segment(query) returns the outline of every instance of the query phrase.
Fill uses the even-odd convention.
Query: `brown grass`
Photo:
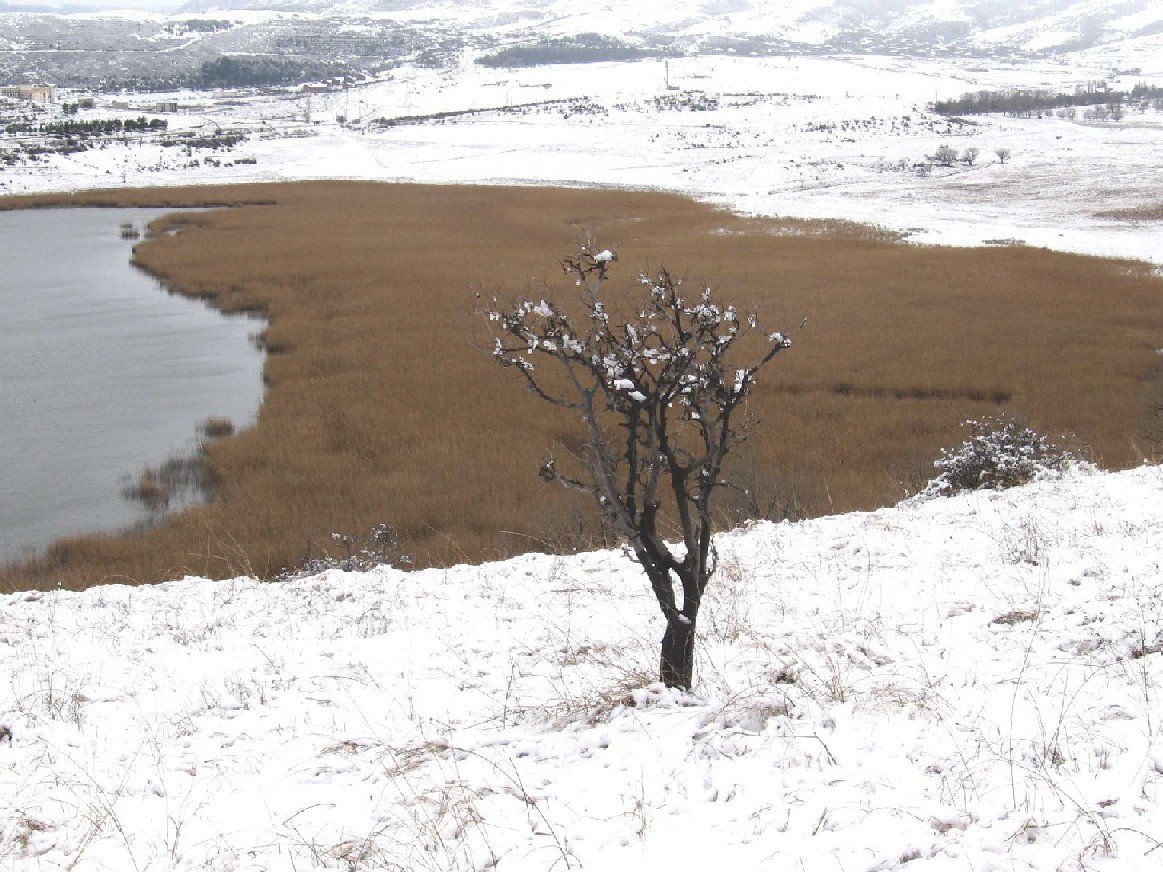
[[[959,442],[962,419],[1004,412],[1019,415],[1048,435],[1072,431],[1110,467],[1138,462],[1146,412],[1157,400],[1163,305],[1159,281],[1138,265],[1018,248],[968,250],[901,246],[851,227],[818,234],[808,225],[739,218],[676,196],[627,192],[300,182],[291,185],[84,194],[47,201],[113,205],[268,204],[168,217],[161,228],[181,226],[180,235],[158,234],[137,246],[137,261],[172,285],[230,311],[259,310],[268,315],[265,401],[256,427],[208,445],[209,461],[220,488],[214,502],[168,516],[154,528],[110,536],[82,536],[56,544],[40,560],[8,569],[0,588],[79,587],[107,580],[147,582],[183,574],[269,574],[326,549],[333,531],[362,536],[378,522],[391,522],[420,566],[572,544],[595,530],[589,508],[539,483],[535,471],[549,444],[571,440],[575,422],[522,393],[514,376],[493,365],[471,288],[542,294],[542,282],[560,285],[556,263],[588,232],[621,252],[620,274],[631,287],[638,269],[659,264],[720,288],[719,299],[759,308],[773,327],[792,327],[811,316],[792,349],[775,360],[752,403],[759,425],[744,467],[776,511],[811,514],[869,508],[893,502],[926,479],[939,448]]]
[[[230,419],[216,416],[212,416],[204,421],[199,425],[199,431],[203,439],[208,441],[225,438],[233,435],[235,428],[233,423]]]
[[[1137,221],[1158,221],[1163,220],[1163,203],[1130,208],[1106,211],[1096,213],[1098,217],[1118,220]]]

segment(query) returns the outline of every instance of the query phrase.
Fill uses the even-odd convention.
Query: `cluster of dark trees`
[[[229,133],[220,132],[203,136],[184,136],[162,139],[160,143],[161,147],[183,147],[189,150],[198,149],[229,150],[246,139],[245,135],[238,133]]]
[[[1002,113],[1017,117],[1031,117],[1060,108],[1106,105],[1119,105],[1163,98],[1163,88],[1142,84],[1135,85],[1130,92],[1113,90],[1104,85],[1093,83],[1069,93],[1032,89],[1001,91],[982,91],[964,94],[960,98],[935,102],[934,107],[936,112],[946,115],[964,115]]]
[[[192,32],[203,33],[212,33],[231,29],[232,25],[231,21],[216,19],[184,19],[179,21],[170,22],[164,26],[165,30],[171,33],[188,33]]]
[[[203,62],[196,70],[172,75],[150,75],[107,78],[92,86],[94,90],[108,93],[126,91],[140,93],[170,92],[185,89],[204,89],[225,88],[234,89],[275,87],[297,85],[305,82],[325,80],[353,73],[353,67],[339,62],[309,61],[268,56],[228,56]]]
[[[541,65],[587,63],[610,61],[627,61],[659,56],[659,51],[632,45],[611,37],[596,33],[583,33],[575,36],[548,39],[534,43],[509,47],[478,59],[476,63],[488,67],[528,67]]]
[[[340,64],[326,62],[262,56],[222,56],[203,63],[190,85],[197,88],[239,88],[266,87],[301,83],[307,81],[330,78],[344,74],[348,70]]]
[[[30,134],[34,133],[51,136],[74,137],[113,135],[124,132],[137,132],[162,131],[168,129],[168,121],[161,119],[149,119],[141,116],[136,119],[101,119],[85,121],[67,120],[36,125],[29,123],[18,123],[7,125],[4,131],[9,134]]]
[[[106,92],[119,91],[132,91],[141,93],[166,92],[184,89],[245,88],[261,88],[294,85],[351,74],[353,68],[340,62],[313,61],[264,55],[260,56],[224,56],[203,62],[196,71],[168,76],[143,76],[107,79],[101,82],[99,89]]]
[[[1130,96],[1133,101],[1154,100],[1163,98],[1163,87],[1148,85],[1145,83],[1139,83],[1134,86],[1130,92]]]

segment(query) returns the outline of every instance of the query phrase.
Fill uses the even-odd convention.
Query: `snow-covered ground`
[[[10,595],[0,605],[0,867],[15,870],[593,869],[974,870],[1149,870],[1163,864],[1163,584],[1163,472],[1147,467],[792,524],[761,524],[718,537],[722,565],[704,609],[696,695],[650,686],[662,622],[637,566],[617,551],[558,557],[531,555],[501,563],[417,572],[328,573],[287,583],[187,579],[162,585]]]
[[[681,191],[747,213],[856,220],[904,232],[912,241],[972,245],[1003,239],[1056,249],[1163,262],[1160,221],[1115,220],[1099,213],[1159,205],[1163,179],[1163,113],[1130,111],[1120,122],[1033,118],[975,117],[962,124],[934,115],[926,105],[971,91],[1019,87],[1065,90],[1104,79],[1117,88],[1163,83],[1163,55],[1114,56],[1106,54],[1045,61],[923,60],[895,57],[698,57],[653,61],[492,70],[474,64],[470,55],[454,70],[399,69],[390,78],[323,95],[172,95],[189,108],[169,118],[172,131],[248,130],[248,139],[229,153],[194,152],[133,141],[0,171],[0,192],[15,193],[100,187],[321,178],[623,186]],[[980,150],[977,162],[925,170],[926,159],[942,145]],[[381,127],[374,119],[462,112],[454,117]],[[1141,72],[1112,79],[1112,66]],[[109,114],[100,108],[79,118]]]

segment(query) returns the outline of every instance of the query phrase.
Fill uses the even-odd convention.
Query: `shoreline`
[[[14,296],[5,358],[12,366],[5,444],[9,446],[7,522],[0,566],[9,567],[42,557],[56,543],[81,534],[120,534],[155,523],[164,506],[175,508],[204,498],[188,486],[200,476],[175,477],[179,458],[197,458],[195,443],[208,419],[225,416],[245,428],[255,419],[262,400],[261,371],[264,360],[249,337],[256,328],[246,321],[228,320],[218,308],[200,306],[188,295],[175,293],[135,261],[133,245],[167,209],[128,206],[107,213],[79,204],[71,213],[30,209],[24,218],[6,210],[7,239],[17,246],[6,291]],[[157,473],[165,471],[166,489],[157,489]],[[192,473],[195,467],[184,459],[181,466]],[[62,251],[70,252],[64,260],[53,260]]]
[[[146,208],[200,208],[211,209],[277,205],[277,198],[230,198],[196,203],[198,190],[267,189],[296,185],[363,184],[411,187],[554,189],[652,194],[684,198],[745,218],[870,233],[907,244],[953,248],[1028,247],[1066,255],[1141,262],[1163,274],[1163,258],[1154,242],[1154,230],[1163,228],[1163,204],[1105,209],[1078,216],[1105,223],[1104,229],[1120,237],[1132,231],[1150,231],[1124,250],[1111,250],[1111,245],[1075,245],[1058,242],[1066,235],[1064,227],[988,223],[919,216],[913,222],[902,218],[890,226],[880,220],[880,214],[870,215],[826,205],[803,209],[799,200],[789,195],[772,202],[773,193],[748,195],[662,184],[630,184],[579,179],[541,179],[518,177],[467,179],[426,179],[414,176],[383,177],[319,175],[285,179],[191,182],[185,179],[169,185],[84,188],[36,193],[0,194],[0,210],[76,207],[117,208],[131,205]],[[125,202],[115,201],[119,195],[162,194],[168,192],[180,192],[179,203],[160,197]]]

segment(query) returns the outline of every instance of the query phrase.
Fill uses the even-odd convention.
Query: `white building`
[[[0,96],[12,99],[24,100],[44,104],[55,102],[55,86],[49,85],[40,86],[32,85],[16,85],[14,86],[0,86]]]

